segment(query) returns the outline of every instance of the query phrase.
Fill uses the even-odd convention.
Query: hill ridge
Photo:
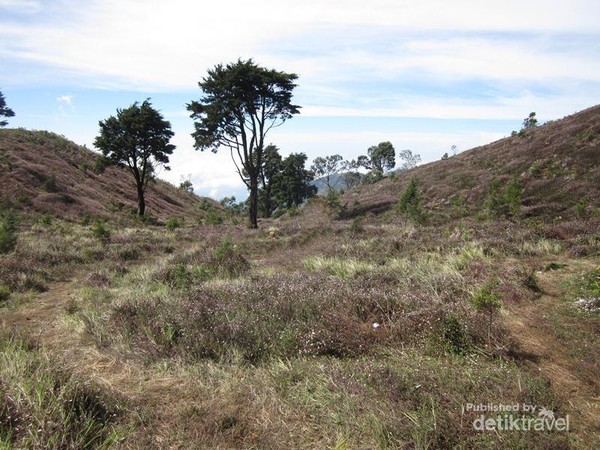
[[[345,194],[348,209],[344,217],[349,218],[368,213],[376,215],[392,210],[410,179],[414,177],[418,180],[424,193],[425,205],[431,212],[453,217],[458,214],[451,211],[453,204],[463,203],[469,214],[479,214],[484,209],[486,196],[493,179],[505,184],[511,179],[517,179],[523,188],[521,211],[522,217],[538,217],[549,219],[576,215],[576,204],[583,198],[589,207],[600,207],[600,144],[600,104],[558,120],[530,129],[519,135],[504,138],[460,153],[445,160],[440,160],[424,164],[402,174],[393,176],[373,185],[361,185]],[[448,210],[444,213],[440,213],[441,209]]]
[[[117,216],[124,218],[133,218],[136,204],[136,192],[133,178],[124,166],[104,165],[100,155],[53,132],[21,129],[0,129],[0,190],[4,208],[22,209],[32,213],[48,214],[71,220],[87,217],[106,218]],[[160,179],[156,179],[148,185],[146,197],[149,215],[161,221],[173,216],[192,220],[198,218],[199,206],[207,200],[180,189]]]

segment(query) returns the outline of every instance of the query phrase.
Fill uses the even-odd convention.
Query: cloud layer
[[[53,89],[53,107],[59,104],[60,124],[89,129],[108,112],[101,93],[123,92],[125,100],[113,108],[128,106],[126,102],[166,94],[155,105],[169,110],[179,141],[172,172],[164,175],[176,183],[194,167],[193,180],[200,189],[220,193],[239,185],[228,155],[210,155],[194,153],[189,135],[192,124],[182,105],[200,94],[196,83],[217,63],[253,57],[259,64],[300,74],[294,100],[302,106],[302,116],[267,138],[276,141],[284,151],[305,151],[311,158],[317,152],[354,153],[381,140],[393,140],[398,149],[413,146],[414,151],[434,155],[451,145],[479,145],[503,135],[493,121],[518,120],[534,110],[542,120],[555,119],[595,104],[600,95],[600,2],[593,0],[488,0],[426,0],[419,2],[392,0],[277,0],[222,0],[218,2],[193,2],[186,0],[88,0],[0,0],[0,87],[24,90]],[[379,118],[401,121],[413,118],[466,120],[481,119],[481,127],[464,132],[406,131],[380,127]],[[80,138],[89,145],[93,140],[93,131]],[[358,130],[351,118],[360,118],[365,122]],[[27,104],[29,118],[41,115]],[[77,118],[75,114],[72,91],[77,96]],[[93,94],[101,106],[94,106]],[[18,114],[15,123],[25,114]]]

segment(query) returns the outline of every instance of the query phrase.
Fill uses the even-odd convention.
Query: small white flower
[[[380,327],[380,324],[377,322],[375,322],[372,324],[372,328],[376,329]]]

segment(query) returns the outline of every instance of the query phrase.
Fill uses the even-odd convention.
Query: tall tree
[[[99,121],[100,135],[94,140],[94,146],[102,151],[105,158],[112,163],[122,163],[126,165],[133,176],[136,184],[138,201],[138,215],[143,216],[145,212],[145,200],[144,195],[148,182],[152,179],[158,166],[163,166],[168,170],[169,155],[173,153],[175,146],[169,143],[174,134],[171,130],[170,122],[164,120],[161,114],[153,108],[148,98],[140,106],[137,102],[125,109],[117,109],[117,116],[111,116],[104,121]]]
[[[311,169],[317,178],[322,178],[329,192],[332,188],[331,181],[331,176],[343,170],[343,157],[338,154],[322,157],[318,157],[314,159]]]
[[[539,125],[538,124],[538,120],[536,116],[536,112],[531,112],[528,117],[523,120],[522,130],[526,130],[529,129],[534,128]]]
[[[16,116],[13,110],[7,107],[5,99],[1,91],[0,92],[0,117],[5,117],[7,118]],[[5,120],[1,120],[0,123],[0,127],[4,127],[9,123]]]
[[[249,190],[249,218],[251,228],[257,228],[259,182],[263,160],[265,145],[265,137],[272,128],[279,126],[299,112],[299,106],[292,104],[292,92],[296,85],[297,75],[264,68],[255,64],[252,59],[245,61],[239,60],[224,66],[220,64],[208,71],[208,75],[198,83],[204,94],[199,101],[192,101],[187,107],[195,121],[195,131],[192,135],[195,140],[195,148],[202,150],[209,149],[216,153],[221,147],[229,148],[240,177]]]
[[[264,217],[269,217],[276,207],[273,189],[273,181],[281,170],[282,159],[277,146],[270,144],[265,148],[263,156],[263,162],[260,173],[259,207]]]
[[[409,170],[417,166],[421,161],[421,156],[418,154],[413,154],[411,150],[406,149],[399,152],[399,158],[404,161],[401,167],[403,171]]]
[[[314,175],[312,171],[305,169],[305,165],[307,158],[306,154],[302,153],[293,153],[281,161],[281,168],[272,180],[273,188],[278,207],[283,207],[288,208],[301,205],[307,199],[315,195],[317,191],[317,187],[309,183],[314,179]]]
[[[355,163],[354,161],[350,164],[359,167],[363,167],[371,171],[368,178],[373,181],[377,181],[382,178],[386,170],[392,169],[395,165],[395,150],[391,142],[386,141],[370,147],[367,152],[368,156],[360,155]]]

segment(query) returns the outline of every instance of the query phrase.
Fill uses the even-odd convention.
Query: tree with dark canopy
[[[290,208],[300,206],[303,202],[317,193],[317,188],[310,183],[314,178],[313,172],[305,169],[305,165],[307,158],[306,154],[302,153],[292,153],[281,161],[281,168],[274,178],[272,182],[275,186],[273,188],[278,207]]]
[[[257,228],[259,183],[265,148],[265,137],[272,128],[279,126],[299,112],[299,106],[292,104],[292,92],[296,85],[297,75],[264,68],[255,64],[252,59],[245,61],[239,60],[224,66],[220,64],[208,71],[208,75],[198,84],[203,92],[203,97],[198,101],[193,101],[186,106],[195,122],[195,131],[192,135],[195,140],[195,148],[201,150],[209,149],[216,153],[221,147],[229,148],[238,173],[240,177],[249,190],[249,219],[251,228]]]
[[[265,149],[260,178],[259,205],[260,212],[263,217],[271,217],[272,213],[278,209],[285,209],[297,206],[316,194],[317,188],[311,184],[314,178],[314,172],[304,169],[307,157],[304,153],[293,153],[285,158],[281,157],[278,147],[270,143]]]
[[[534,128],[538,126],[538,120],[536,116],[536,112],[531,112],[528,117],[523,120],[523,122],[522,129],[525,130]]]
[[[367,152],[368,156],[363,155],[359,156],[356,162],[352,161],[351,165],[355,167],[363,167],[371,171],[369,178],[372,182],[380,180],[383,176],[386,170],[390,170],[395,167],[395,150],[391,142],[388,141],[379,143],[377,146],[371,146]]]
[[[259,209],[264,217],[270,217],[272,212],[276,209],[276,205],[273,182],[281,170],[282,159],[277,146],[270,144],[265,148],[263,156],[263,162],[260,174],[259,205]]]
[[[5,117],[7,118],[16,116],[13,110],[7,107],[5,99],[1,91],[0,92],[0,117]],[[5,120],[1,120],[0,123],[0,127],[4,127],[9,123]]]
[[[168,143],[174,134],[171,130],[170,122],[164,120],[161,114],[153,108],[148,98],[140,106],[137,102],[125,109],[117,109],[117,116],[112,116],[105,120],[99,122],[100,134],[94,141],[94,146],[100,150],[110,163],[126,165],[133,176],[136,184],[138,201],[138,216],[144,216],[145,210],[145,202],[144,193],[149,181],[154,178],[155,172],[158,166],[163,166],[168,171],[169,156],[173,153],[175,146]]]

